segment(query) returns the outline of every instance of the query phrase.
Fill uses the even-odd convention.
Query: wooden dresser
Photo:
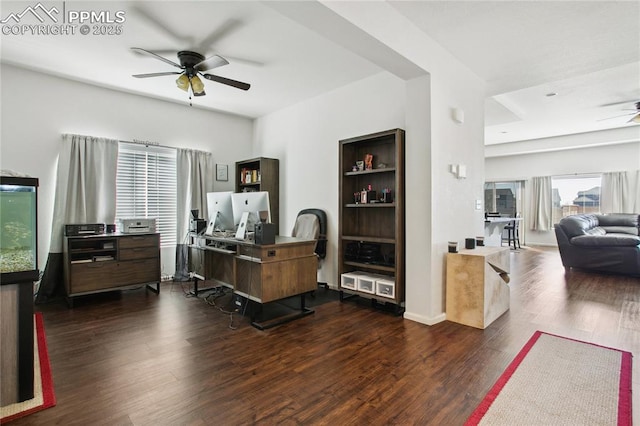
[[[147,284],[147,288],[159,293],[161,268],[160,263],[160,234],[156,233],[142,234],[117,234],[65,237],[64,252],[64,272],[65,286],[69,307],[73,306],[73,297],[93,293],[122,289]],[[148,284],[157,284],[155,289]]]

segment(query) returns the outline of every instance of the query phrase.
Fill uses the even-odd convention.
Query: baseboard
[[[414,314],[410,312],[405,312],[403,316],[406,319],[410,320],[430,326],[442,322],[446,320],[446,314],[442,313],[434,317],[426,317],[422,315]]]

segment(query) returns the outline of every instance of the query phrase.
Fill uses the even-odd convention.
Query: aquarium
[[[37,195],[38,179],[34,178],[1,176],[0,181],[0,269],[1,275],[0,280],[5,284],[27,281],[37,281],[39,277],[37,258]]]

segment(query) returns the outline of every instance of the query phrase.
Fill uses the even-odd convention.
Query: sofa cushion
[[[603,235],[584,235],[573,237],[570,241],[572,245],[579,246],[602,247],[610,247],[633,246],[640,246],[640,237],[627,234],[617,234],[615,233],[609,234]]]
[[[602,226],[601,229],[602,229],[607,233],[618,233],[634,235],[638,235],[638,228],[636,227],[618,226]]]
[[[607,232],[603,227],[597,226],[596,227],[586,230],[585,231],[586,235],[599,236],[603,236],[607,234]]]
[[[638,226],[639,222],[639,217],[637,214],[613,213],[614,214],[601,215],[597,215],[599,225],[608,233],[622,233],[634,235],[639,235],[639,230]]]
[[[639,218],[637,214],[613,213],[615,214],[600,215],[596,215],[600,226],[606,227],[609,226],[617,226],[637,228]]]
[[[579,215],[574,215],[565,217],[560,220],[559,224],[563,229],[568,238],[570,239],[574,237],[587,234],[587,231],[599,225],[598,219],[595,214],[583,214]]]

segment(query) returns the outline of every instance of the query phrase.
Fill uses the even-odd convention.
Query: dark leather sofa
[[[640,237],[639,214],[610,214],[606,215],[592,214],[582,214],[565,217],[555,226],[555,231],[562,262],[567,272],[572,268],[577,268],[636,276],[640,276]]]

